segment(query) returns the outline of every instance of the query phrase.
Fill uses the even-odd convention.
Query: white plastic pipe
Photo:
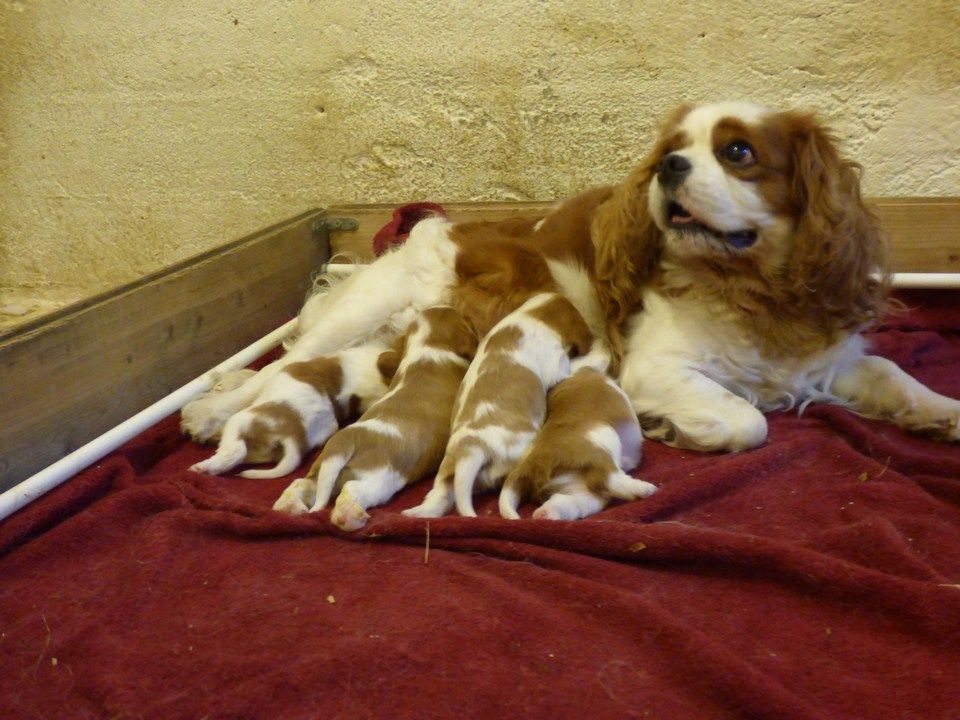
[[[892,286],[896,288],[931,289],[960,289],[960,273],[893,273],[892,278]],[[332,263],[324,266],[324,271],[333,274],[348,274],[353,272],[362,265]]]
[[[892,278],[892,286],[897,288],[960,289],[960,273],[893,273]]]
[[[197,395],[210,389],[221,374],[244,367],[281,343],[295,328],[296,320],[291,321],[245,348],[207,372],[82,447],[0,495],[0,521],[103,457],[163,418],[177,411]],[[960,273],[895,273],[892,277],[893,288],[960,289]],[[324,266],[321,271],[334,274],[350,274],[362,265],[332,263]]]
[[[103,457],[165,417],[176,412],[192,399],[211,388],[223,373],[243,368],[277,346],[290,335],[296,326],[296,320],[292,320],[243,349],[195,379],[184,385],[140,412],[0,495],[0,520],[2,520]]]

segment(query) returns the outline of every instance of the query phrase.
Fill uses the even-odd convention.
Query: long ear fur
[[[597,292],[607,319],[607,330],[616,358],[622,357],[622,325],[630,313],[639,305],[641,287],[653,274],[660,256],[661,234],[647,211],[647,191],[653,175],[654,159],[648,159],[634,170],[625,181],[615,188],[611,197],[598,207],[591,224],[591,235],[595,252],[595,267]]]
[[[811,115],[785,114],[794,128],[793,157],[793,176],[794,190],[800,204],[800,214],[795,236],[793,253],[788,263],[795,296],[811,315],[820,317],[827,330],[849,330],[877,320],[886,310],[889,275],[884,238],[875,215],[864,203],[860,189],[861,166],[840,156],[836,147],[836,138]]]

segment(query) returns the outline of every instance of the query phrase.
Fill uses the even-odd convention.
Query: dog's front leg
[[[751,403],[729,391],[700,372],[668,356],[659,356],[649,362],[635,362],[628,356],[625,360],[620,380],[621,386],[630,398],[646,436],[672,446],[703,451],[739,451],[759,446],[765,441],[767,433],[766,418]]]
[[[899,368],[895,363],[877,356],[864,356],[836,375],[829,388],[829,392],[846,403],[851,410],[868,417],[888,420],[909,431],[931,435],[941,440],[960,441],[960,401],[934,392]]]

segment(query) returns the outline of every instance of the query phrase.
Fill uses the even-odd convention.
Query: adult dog
[[[875,218],[860,198],[860,166],[840,156],[835,138],[811,115],[730,102],[681,108],[668,117],[654,150],[620,185],[594,189],[560,204],[540,222],[452,224],[436,218],[418,223],[405,246],[377,260],[328,292],[308,300],[300,315],[300,335],[287,355],[235,390],[199,399],[183,409],[183,429],[202,441],[216,433],[230,415],[252,401],[263,381],[285,364],[335,350],[403,324],[410,310],[448,302],[496,308],[496,301],[554,281],[599,335],[605,332],[619,364],[619,381],[631,400],[647,435],[673,445],[701,450],[742,450],[762,444],[768,434],[764,411],[811,402],[839,403],[862,415],[887,419],[910,431],[929,433],[945,440],[960,440],[960,402],[930,391],[887,360],[866,354],[861,332],[887,310],[888,273],[881,235]]]

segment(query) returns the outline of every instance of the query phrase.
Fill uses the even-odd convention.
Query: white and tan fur
[[[382,342],[371,343],[330,355],[287,365],[267,382],[252,406],[233,415],[225,424],[215,455],[190,467],[191,471],[220,475],[243,463],[276,462],[274,468],[244,470],[239,476],[250,478],[275,478],[289,474],[299,466],[305,453],[323,443],[340,427],[385,393],[389,377],[384,377],[378,366],[379,357],[389,348]]]
[[[331,518],[333,523],[345,530],[355,530],[367,523],[367,508],[384,503],[403,487],[435,471],[439,465],[449,436],[451,413],[459,386],[477,346],[477,338],[463,318],[451,307],[432,307],[422,312],[413,323],[399,348],[392,351],[400,360],[389,391],[368,409],[357,423],[339,432],[331,439],[305,478],[294,481],[275,504],[275,509],[295,514],[324,509],[335,486],[341,487]]]
[[[884,252],[876,220],[860,199],[858,167],[839,157],[832,138],[809,115],[774,112],[748,103],[721,103],[688,110],[664,131],[664,141],[678,133],[682,139],[662,149],[687,159],[692,169],[676,187],[663,187],[661,172],[650,172],[646,206],[659,246],[659,264],[652,282],[637,285],[643,309],[627,321],[625,355],[620,380],[651,436],[677,446],[705,450],[742,450],[762,444],[767,435],[766,411],[822,402],[842,404],[863,415],[889,419],[908,430],[933,433],[950,440],[960,440],[960,402],[930,391],[887,360],[866,355],[861,331],[884,312]],[[719,137],[743,137],[755,153],[754,164],[742,171],[724,159]],[[708,233],[686,231],[691,218],[722,233],[748,229],[756,233],[756,243],[742,249]],[[676,200],[692,215],[674,224],[669,200]]]
[[[268,380],[290,363],[307,360],[359,344],[383,334],[385,328],[391,329],[395,336],[402,334],[417,311],[448,301],[451,289],[456,283],[455,265],[458,247],[450,238],[452,224],[440,218],[429,218],[416,224],[405,244],[335,284],[327,290],[308,299],[298,316],[298,335],[285,356],[262,369],[257,375],[238,387],[222,393],[204,396],[186,405],[181,414],[183,431],[201,443],[217,435],[231,415],[253,403]]]
[[[641,457],[642,433],[629,399],[616,383],[601,370],[585,365],[548,392],[546,419],[533,444],[517,466],[507,475],[499,499],[500,514],[507,519],[519,519],[518,506],[529,499],[541,505],[533,513],[533,518],[573,520],[599,512],[614,498],[630,500],[648,497],[656,491],[656,486],[627,474],[639,465]]]
[[[906,429],[960,441],[960,401],[932,392],[887,360],[867,355],[860,333],[884,314],[885,268],[878,222],[861,201],[858,167],[840,156],[835,139],[809,114],[771,110],[744,103],[717,103],[673,112],[648,157],[618,185],[594,189],[561,203],[539,223],[502,225],[504,242],[535,251],[546,260],[561,292],[571,297],[593,327],[605,322],[611,345],[619,360],[619,377],[648,435],[674,445],[701,450],[743,450],[763,443],[768,431],[763,411],[818,402],[838,403],[864,416],[886,418]],[[458,252],[470,242],[470,225],[431,220],[418,224],[406,245],[377,260],[303,308],[299,337],[288,356],[236,390],[206,397],[184,408],[184,430],[200,440],[215,435],[230,415],[251,403],[266,379],[285,364],[358,343],[408,310],[449,302],[467,280],[457,270]],[[736,126],[743,129],[743,138],[755,144],[757,176],[750,176],[722,159],[714,130]],[[658,179],[660,162],[671,152],[680,153],[693,166],[684,181],[666,192]],[[721,240],[716,233],[755,232],[756,242],[744,248]],[[673,222],[668,203],[671,196],[690,213],[686,229]],[[496,292],[508,292],[524,277],[499,271],[504,286]],[[691,218],[716,232],[691,233]],[[496,235],[498,223],[486,224],[485,235]]]
[[[585,355],[591,346],[593,338],[582,316],[567,299],[549,291],[535,295],[497,324],[483,340],[463,382],[456,401],[451,434],[433,487],[421,505],[404,512],[409,516],[434,517],[447,513],[455,502],[460,515],[475,516],[471,497],[477,484],[481,490],[496,487],[519,459],[533,440],[544,419],[546,408],[546,391],[570,373],[570,358]]]

